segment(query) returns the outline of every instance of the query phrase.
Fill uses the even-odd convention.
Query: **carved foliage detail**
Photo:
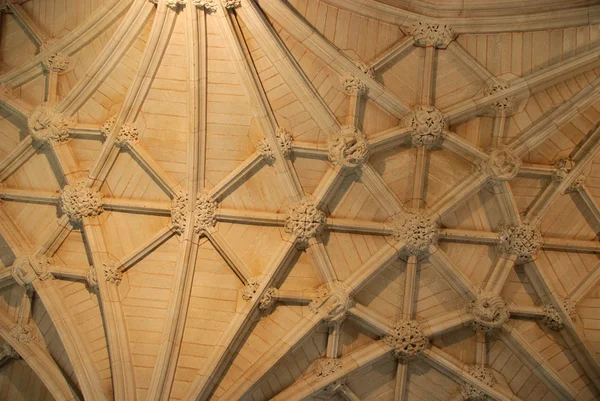
[[[491,151],[486,167],[487,172],[494,178],[500,180],[509,180],[513,178],[517,175],[521,162],[520,158],[510,148],[496,148]]]
[[[124,147],[128,145],[131,145],[135,143],[139,140],[139,133],[137,128],[134,124],[126,123],[122,125],[118,135],[115,142],[117,146]]]
[[[586,179],[585,175],[581,174],[574,180],[568,188],[567,191],[578,191],[582,189]]]
[[[499,246],[501,250],[516,255],[522,261],[527,260],[535,256],[541,247],[543,242],[543,239],[539,231],[533,226],[527,223],[524,223],[519,226],[508,226],[502,227],[499,233]]]
[[[171,207],[171,220],[175,230],[178,234],[182,234],[187,226],[188,202],[188,196],[186,192],[181,191],[176,194],[172,200]]]
[[[501,98],[490,103],[490,108],[493,114],[499,115],[505,112],[509,112],[513,108],[514,104],[514,98],[510,97],[504,97],[506,98]],[[508,83],[504,82],[494,82],[487,86],[485,91],[485,95],[489,96],[506,91],[509,87]]]
[[[194,227],[196,234],[203,230],[206,230],[215,226],[216,222],[217,203],[211,199],[209,195],[205,193],[202,193],[197,196],[196,207],[194,213]]]
[[[285,232],[295,235],[298,239],[297,246],[304,249],[308,244],[308,240],[317,236],[323,229],[326,222],[326,217],[324,213],[317,209],[312,199],[306,197],[296,204],[292,205],[289,209],[285,219]]]
[[[417,358],[426,348],[429,342],[427,337],[425,337],[417,322],[408,320],[397,322],[394,326],[394,330],[392,334],[388,335],[383,338],[384,343],[393,349],[393,355],[398,359],[402,361],[407,361]]]
[[[449,25],[417,21],[412,26],[410,32],[414,39],[416,45],[424,47],[432,46],[438,48],[445,48],[455,39],[456,35],[453,29]]]
[[[10,332],[11,337],[25,344],[28,344],[36,340],[36,336],[34,332],[30,327],[17,325],[12,328]]]
[[[257,149],[259,153],[262,157],[264,159],[268,162],[275,160],[275,154],[266,140],[267,139],[264,139],[259,142]]]
[[[369,155],[369,149],[366,137],[354,126],[347,125],[343,126],[339,134],[330,137],[329,141],[328,156],[330,161],[338,166],[351,168],[359,166],[367,160]]]
[[[39,280],[43,281],[48,280],[52,280],[55,278],[51,272],[51,266],[54,262],[53,259],[46,256],[42,256],[38,261],[38,269],[37,276]]]
[[[564,322],[560,314],[553,305],[549,304],[542,306],[542,308],[544,315],[542,319],[542,323],[549,328],[555,331],[561,331],[564,327]],[[563,306],[567,312],[570,318],[574,321],[576,317],[575,303],[571,300],[561,300]]]
[[[311,301],[309,305],[309,308],[313,313],[318,314],[331,326],[342,322],[345,318],[348,310],[355,304],[350,296],[350,288],[343,283],[337,281],[331,284],[331,289],[329,289],[327,284],[318,288],[316,298]]]
[[[164,0],[165,4],[169,7],[173,9],[177,9],[178,6],[183,5],[185,4],[185,0]]]
[[[241,6],[241,0],[224,0],[223,3],[226,9],[233,9]]]
[[[554,168],[556,169],[552,175],[552,179],[557,182],[560,182],[564,180],[568,174],[573,168],[575,166],[575,162],[570,158],[563,158],[554,164]]]
[[[65,185],[60,195],[59,200],[60,206],[64,213],[68,216],[71,221],[76,222],[81,221],[83,217],[91,217],[96,216],[102,213],[102,196],[99,192],[92,188],[88,187],[84,181],[83,181],[69,185]]]
[[[495,383],[495,378],[492,373],[488,368],[482,366],[476,365],[468,368],[468,373],[477,380],[490,387],[493,387]],[[486,393],[474,386],[466,382],[461,382],[461,393],[465,400],[474,401],[485,401],[489,399]]]
[[[424,146],[433,144],[442,137],[444,131],[448,128],[442,113],[439,110],[432,106],[423,105],[416,108],[409,117],[407,121],[409,126],[412,128],[411,138],[414,146]]]
[[[355,65],[366,75],[371,78],[374,78],[375,72],[373,68],[365,63],[365,62],[358,60],[360,61],[356,61]]]
[[[259,302],[259,309],[262,310],[267,310],[271,308],[274,304],[276,301],[278,297],[278,292],[276,288],[272,287],[270,287],[265,293]]]
[[[436,244],[439,233],[439,229],[435,220],[422,211],[408,212],[405,216],[398,216],[393,219],[392,232],[392,236],[397,240],[401,240],[405,241],[405,250],[410,254],[418,255],[424,252],[432,244]]]
[[[287,129],[283,128],[278,128],[276,132],[278,142],[284,156],[287,156],[291,154],[293,150],[293,138],[291,134]]]
[[[60,52],[50,56],[43,61],[43,65],[46,70],[50,72],[60,73],[58,74],[64,73],[68,69],[70,62],[70,57],[67,55]]]
[[[198,7],[204,8],[205,11],[210,12],[216,12],[218,5],[217,0],[192,0],[194,5]]]
[[[498,329],[509,319],[510,315],[508,308],[504,300],[500,296],[489,293],[482,293],[477,299],[471,303],[470,310],[475,319],[471,326],[475,331],[488,332],[491,330]]]
[[[122,277],[122,272],[118,270],[118,264],[113,261],[108,261],[103,263],[104,276],[107,283],[113,284],[117,286],[121,283]]]
[[[367,89],[366,84],[356,77],[350,74],[346,74],[341,81],[342,87],[347,95],[354,95],[359,96],[365,93]]]
[[[68,129],[71,124],[71,120],[58,113],[56,113],[49,107],[43,105],[35,108],[28,119],[28,127],[29,131],[35,140],[44,141],[52,140],[58,142],[64,142],[69,140],[69,136]]]
[[[242,297],[244,300],[248,300],[252,299],[258,290],[260,283],[261,283],[259,279],[253,277],[249,279],[249,280],[242,292]]]
[[[98,287],[97,274],[95,267],[91,266],[90,266],[86,272],[85,276],[86,278],[86,286],[89,292],[96,292],[98,291]]]
[[[326,377],[334,373],[340,369],[342,365],[340,360],[336,358],[320,358],[316,360],[316,361],[313,367],[313,372],[316,377]]]

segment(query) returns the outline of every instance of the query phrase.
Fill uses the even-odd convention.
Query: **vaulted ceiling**
[[[555,401],[600,399],[600,128],[600,5],[584,0],[424,1],[380,0],[2,0],[0,36],[0,400],[226,401],[303,400],[423,401],[441,400]]]

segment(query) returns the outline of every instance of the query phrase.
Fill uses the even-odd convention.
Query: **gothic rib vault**
[[[0,400],[168,400],[308,400],[421,401],[440,400],[555,401],[600,399],[600,160],[600,6],[587,1],[506,0],[502,9],[482,0],[458,8],[445,1],[301,0],[3,0],[0,31]]]

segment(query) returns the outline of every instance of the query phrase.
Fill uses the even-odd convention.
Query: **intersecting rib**
[[[493,399],[499,401],[522,401],[520,398],[512,394],[507,390],[500,386],[490,387],[469,374],[466,369],[467,367],[453,357],[437,347],[433,346],[429,349],[425,350],[425,360],[434,368],[454,379],[458,381],[465,382],[489,395]]]
[[[400,119],[410,111],[410,107],[402,101],[394,94],[378,82],[364,74],[349,58],[327,39],[318,32],[305,21],[296,15],[289,5],[277,0],[266,0],[261,2],[261,7],[278,23],[285,28],[287,32],[310,51],[325,64],[332,68],[338,75],[343,76],[349,73],[361,79],[366,85],[368,89],[368,97],[393,116]]]
[[[292,162],[284,157],[276,134],[278,125],[261,82],[256,68],[236,16],[227,12],[224,7],[219,7],[218,11],[210,17],[216,20],[234,69],[243,85],[242,86],[248,100],[251,111],[264,135],[266,140],[275,156],[273,166],[283,190],[289,200],[293,202],[297,201],[301,198],[303,193],[300,181]]]
[[[535,93],[543,90],[555,84],[566,80],[579,73],[593,68],[600,63],[600,46],[571,57],[546,68],[540,70],[522,78],[518,78],[510,82],[508,89],[498,92],[494,94],[473,99],[468,99],[453,106],[444,113],[447,121],[453,125],[464,121],[476,115],[480,109],[481,110],[489,105],[493,102],[508,97],[514,97],[520,99],[526,96],[530,93]]]
[[[197,377],[190,386],[182,400],[186,401],[203,401],[207,399],[217,385],[228,364],[234,356],[251,327],[259,302],[267,290],[275,284],[275,280],[289,264],[296,251],[293,241],[288,241],[282,246],[275,255],[271,264],[264,273],[264,278],[252,299],[248,301],[234,318],[204,363]],[[308,319],[303,318],[300,322],[290,329],[287,335],[283,338],[255,363],[256,369],[245,372],[243,376],[238,378],[234,385],[225,391],[221,398],[225,400],[237,400],[242,398],[271,367],[291,350],[291,344],[296,344],[312,332],[321,319],[315,314]]]
[[[29,135],[19,142],[19,143],[0,163],[0,182],[5,180],[36,153],[36,149],[32,145],[33,141],[32,137]]]
[[[62,101],[56,107],[57,112],[70,116],[74,115],[113,70],[117,64],[125,54],[138,36],[154,9],[154,7],[148,2],[134,2],[107,45],[104,47],[102,52],[89,69],[83,78],[76,84]]]
[[[26,344],[15,339],[10,335],[10,331],[15,324],[4,314],[0,314],[0,337],[10,344],[41,380],[56,401],[65,401],[80,400],[74,394],[59,368],[53,360],[46,350],[44,350],[34,342]]]
[[[300,67],[279,36],[274,30],[254,1],[250,1],[236,11],[241,19],[252,32],[260,43],[267,57],[283,79],[324,133],[329,136],[339,130],[340,125],[333,113],[325,103],[304,72]]]
[[[560,297],[551,286],[551,282],[544,270],[539,267],[536,263],[532,262],[525,265],[525,272],[538,296],[543,300],[550,303],[554,307],[561,317],[562,322],[565,324],[565,328],[561,331],[562,336],[565,341],[567,346],[577,358],[582,367],[597,390],[600,390],[600,362],[595,352],[586,344],[584,335],[576,326],[561,301]]]
[[[83,217],[83,230],[91,255],[91,259],[96,272],[100,301],[109,353],[115,399],[126,401],[134,401],[136,397],[136,389],[134,371],[124,314],[121,304],[120,296],[116,285],[108,283],[103,272],[105,262],[109,256],[98,217]]]
[[[502,334],[502,338],[507,346],[534,374],[541,381],[561,400],[567,401],[578,400],[578,393],[571,387],[571,385],[562,379],[560,373],[554,370],[544,357],[532,347],[522,335],[514,328],[505,325]]]
[[[340,359],[341,367],[336,371],[330,374],[319,377],[312,375],[304,376],[299,379],[290,386],[272,398],[271,401],[304,401],[309,399],[328,385],[349,375],[360,369],[370,365],[387,355],[391,350],[380,342],[375,341],[367,345],[345,355]]]
[[[110,2],[100,5],[89,18],[55,43],[39,53],[29,61],[22,66],[11,71],[0,77],[0,82],[5,83],[12,87],[20,86],[42,74],[43,70],[41,64],[46,58],[57,53],[61,52],[67,55],[73,55],[83,47],[88,44],[96,37],[103,32],[119,18],[131,4],[133,0],[112,0]]]

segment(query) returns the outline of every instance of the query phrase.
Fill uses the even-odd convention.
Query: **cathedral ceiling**
[[[0,34],[0,400],[163,401],[298,401],[302,400],[423,401],[443,400],[558,401],[600,399],[600,128],[600,7],[594,1],[226,0],[2,0]]]

